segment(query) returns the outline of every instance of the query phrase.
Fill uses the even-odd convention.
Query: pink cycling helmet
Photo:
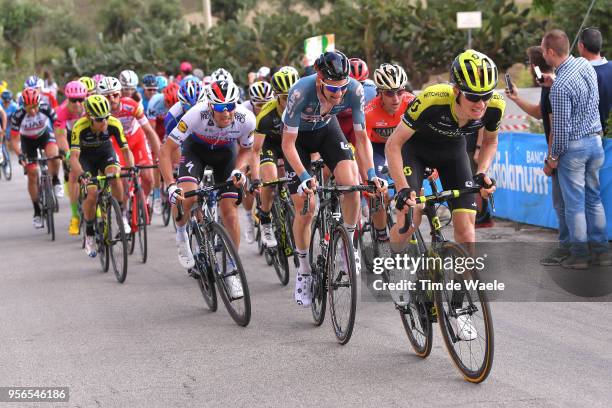
[[[96,84],[101,81],[101,80],[105,78],[105,75],[103,74],[95,74],[92,78],[95,82]]]
[[[72,81],[67,83],[64,89],[64,94],[69,98],[83,98],[87,97],[88,91],[86,86],[82,82],[78,81]]]

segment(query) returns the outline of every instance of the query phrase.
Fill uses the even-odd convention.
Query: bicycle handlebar
[[[229,180],[222,183],[219,183],[212,186],[207,186],[199,188],[195,190],[190,191],[183,194],[184,198],[188,198],[194,196],[203,197],[214,191],[231,186],[234,184],[232,180]],[[179,200],[176,204],[178,214],[175,220],[180,221],[184,215],[184,211],[182,207],[182,204]],[[242,187],[238,191],[238,197],[235,203],[237,206],[241,204],[243,196]]]

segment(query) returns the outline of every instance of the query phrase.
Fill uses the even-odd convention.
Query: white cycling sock
[[[299,263],[298,273],[302,275],[309,275],[311,272],[310,266],[308,258],[308,253],[309,253],[308,249],[304,250],[298,249],[296,247],[296,251],[298,255]]]
[[[177,242],[185,242],[189,239],[188,238],[186,230],[186,225],[182,226],[178,226],[177,224],[176,229],[177,229],[176,234],[176,238]]]

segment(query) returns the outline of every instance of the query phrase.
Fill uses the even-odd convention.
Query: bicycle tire
[[[198,274],[197,281],[202,295],[209,309],[214,313],[218,307],[217,295],[214,283],[214,278],[212,274],[212,268],[208,265],[211,259],[216,260],[214,253],[214,249],[211,243],[205,241],[201,228],[197,222],[192,221],[189,231],[189,236],[191,249],[194,256],[196,273]]]
[[[328,294],[330,306],[330,315],[335,336],[340,344],[345,345],[351,338],[354,326],[356,311],[357,295],[356,270],[354,254],[354,246],[352,240],[344,226],[340,225],[336,225],[331,242],[327,264],[328,266]],[[346,266],[348,270],[341,274],[335,274],[335,268],[342,264],[342,258],[335,259],[338,253],[337,244],[341,243],[342,247],[339,254],[341,258],[344,252]],[[347,296],[340,296],[339,292],[341,288],[345,288],[348,287],[348,291],[341,291],[346,292]],[[348,303],[346,312],[340,309],[340,303]],[[342,298],[348,296],[349,298],[348,302],[341,302]]]
[[[272,215],[275,225],[275,231],[277,242],[277,247],[271,250],[271,255],[275,271],[280,282],[284,287],[289,283],[289,264],[285,249],[282,244],[281,229],[284,227],[280,224],[285,222],[277,202],[275,200],[272,210]],[[285,239],[288,236],[287,231],[285,231]]]
[[[168,226],[170,221],[171,215],[171,208],[170,204],[167,199],[162,198],[162,218],[163,224],[166,228]]]
[[[325,236],[326,232],[320,219],[320,215],[317,215],[314,221],[311,236],[309,251],[309,262],[311,267],[312,285],[312,297],[311,310],[314,322],[316,326],[320,326],[324,322],[325,318],[327,302],[326,270],[325,247]]]
[[[261,230],[261,229],[258,222],[256,226],[256,239],[258,250],[259,255],[263,255],[265,250],[265,248],[262,241]]]
[[[457,310],[457,293],[450,294],[446,287],[447,279],[445,271],[440,271],[435,280],[443,284],[442,289],[435,292],[435,302],[438,313],[438,320],[445,345],[453,362],[466,381],[474,383],[481,383],[489,376],[492,367],[494,352],[494,337],[492,321],[486,293],[478,289],[462,293],[459,297],[462,306],[460,310],[465,310],[464,304],[467,298],[468,302],[467,308],[473,313],[469,313],[469,325],[476,330],[476,339],[467,341],[458,338],[451,322],[452,310]],[[440,249],[440,254],[445,260],[448,256],[469,257],[468,253],[459,245],[448,241]],[[462,284],[468,278],[475,281],[479,280],[477,271],[473,270],[459,274],[453,273],[452,280],[458,279]],[[475,345],[474,341],[484,336],[484,344]],[[473,351],[482,352],[482,359],[474,357]],[[482,313],[482,317],[475,316],[472,306]],[[463,349],[468,349],[469,353],[467,360],[463,358]],[[478,301],[478,307],[473,303]]]
[[[142,263],[146,263],[148,254],[147,217],[146,209],[142,191],[139,193],[139,197],[137,201],[137,222],[138,220],[137,230],[136,234],[134,238],[137,238],[138,247],[140,252],[140,260]]]
[[[127,239],[124,228],[122,217],[121,209],[119,204],[114,197],[110,197],[110,205],[107,209],[108,236],[107,234],[109,251],[114,273],[116,278],[119,283],[124,283],[127,275],[128,265],[128,256]],[[113,217],[116,223],[113,226]]]
[[[54,204],[53,199],[54,195],[52,189],[51,183],[48,183],[47,190],[46,198],[48,202],[45,204],[46,208],[47,228],[51,236],[51,240],[55,242],[55,233],[54,214],[54,210],[52,209]],[[50,187],[51,191],[48,191]]]
[[[246,276],[236,249],[224,227],[216,222],[212,222],[207,228],[208,240],[211,242],[219,242],[221,245],[221,263],[216,257],[216,263],[219,268],[214,274],[215,279],[221,298],[233,320],[239,325],[244,327],[249,324],[251,316],[251,307],[250,296]],[[230,275],[227,273],[228,257],[232,257],[235,267],[234,274],[238,276],[242,285],[243,297],[236,299],[230,299],[229,292],[226,284],[224,278]],[[238,305],[243,305],[242,311],[237,309]]]
[[[106,238],[108,233],[108,226],[106,216],[106,205],[104,202],[100,202],[96,208],[96,234],[98,241],[98,253],[103,273],[107,273],[110,267],[110,258],[108,242]],[[85,246],[85,234],[83,234],[83,249]],[[98,211],[100,215],[98,219]]]
[[[295,210],[293,206],[291,201],[286,201],[284,205],[285,211],[285,216],[286,228],[289,232],[288,236],[290,245],[293,251],[293,261],[295,268],[299,268],[299,258],[297,254],[294,235],[293,230],[293,224],[295,217]]]
[[[134,209],[134,200],[136,200],[135,196],[129,196],[126,204],[127,208],[127,219],[131,226],[133,227],[132,222]],[[128,249],[128,254],[133,255],[135,248],[135,232],[133,228],[128,237],[129,242]]]

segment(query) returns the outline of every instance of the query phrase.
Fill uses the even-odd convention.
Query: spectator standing
[[[602,34],[597,28],[586,28],[581,33],[578,45],[578,49],[580,56],[588,60],[595,70],[597,77],[599,93],[599,111],[602,128],[605,134],[611,130],[607,129],[607,122],[612,106],[612,62],[607,61],[606,58],[601,56],[602,42]]]
[[[50,93],[54,96],[53,97],[57,99],[58,86],[50,72],[50,71],[46,70],[43,72],[44,86],[44,90]]]
[[[548,153],[550,156],[552,144],[551,119],[552,109],[549,97],[550,91],[550,87],[538,81],[535,72],[535,67],[538,67],[543,75],[550,76],[553,74],[553,68],[549,65],[543,57],[542,49],[539,45],[527,48],[530,69],[536,83],[541,86],[541,96],[539,104],[533,104],[520,97],[518,90],[515,86],[510,92],[506,89],[506,95],[512,100],[524,111],[531,116],[537,119],[542,119],[546,139],[548,147]],[[569,231],[565,219],[565,208],[559,182],[557,171],[552,169],[545,160],[543,171],[546,175],[552,177],[552,192],[553,206],[556,212],[559,226],[558,234],[559,238],[559,247],[548,256],[540,261],[542,265],[558,265],[564,260],[569,257],[570,251]]]
[[[545,34],[541,44],[543,56],[547,63],[554,68],[556,76],[550,90],[550,99],[553,113],[552,128],[553,141],[547,162],[552,169],[557,168],[559,183],[565,206],[565,214],[570,240],[570,256],[560,264],[566,268],[587,269],[589,264],[607,266],[612,265],[606,234],[606,218],[600,195],[599,171],[603,164],[604,158],[601,135],[601,126],[598,107],[599,99],[596,72],[586,59],[569,56],[569,41],[567,36],[562,30],[552,30]],[[549,75],[547,83],[553,81]],[[591,253],[589,257],[589,243]]]

